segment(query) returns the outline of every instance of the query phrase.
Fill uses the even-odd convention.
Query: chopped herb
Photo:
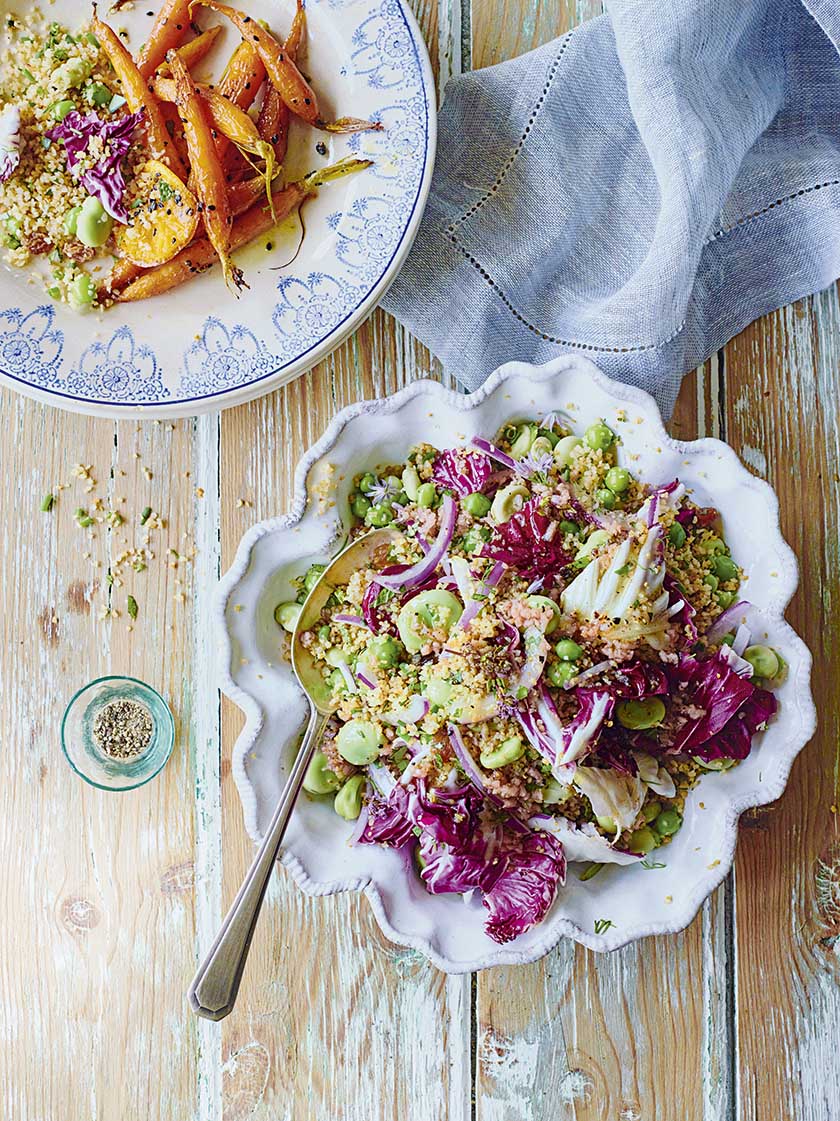
[[[621,566],[621,567],[616,570],[616,574],[620,576],[625,576],[630,572],[632,565],[628,563]]]
[[[138,614],[138,605],[136,600],[132,595],[128,595],[127,600],[127,610],[128,614],[133,620],[137,618]]]
[[[578,877],[581,882],[585,882],[589,880],[599,873],[605,865],[602,863],[590,863],[587,867]]]
[[[594,932],[599,935],[605,932],[610,928],[615,926],[615,924],[612,920],[606,919],[597,919],[594,924]]]
[[[647,859],[641,862],[641,867],[647,870],[657,869],[666,867],[665,863]]]
[[[168,201],[172,196],[174,192],[170,184],[164,179],[160,178],[156,185],[159,196],[162,201]]]
[[[40,507],[41,512],[48,512],[53,508],[55,501],[54,495],[52,493],[48,493],[43,497]]]
[[[140,524],[143,525],[146,523],[151,516],[153,511],[152,512],[152,507],[148,506],[143,509],[141,513]]]

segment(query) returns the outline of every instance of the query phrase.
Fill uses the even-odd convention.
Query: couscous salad
[[[562,415],[506,426],[495,440],[442,451],[423,443],[413,449],[404,463],[356,478],[351,500],[355,534],[369,527],[397,526],[403,533],[332,594],[319,620],[300,637],[332,690],[336,711],[304,783],[311,796],[332,798],[337,814],[356,822],[353,843],[389,845],[402,851],[430,892],[479,893],[488,912],[486,932],[499,943],[509,941],[543,919],[565,878],[567,861],[585,861],[584,880],[607,864],[651,863],[681,828],[687,792],[703,771],[725,771],[750,753],[754,736],[774,715],[785,662],[773,648],[750,641],[749,606],[738,595],[742,573],[729,552],[717,510],[696,506],[679,480],[653,488],[618,463],[616,434],[601,420],[575,436]],[[278,605],[276,620],[291,630],[322,568],[314,565],[302,580],[299,600]]]
[[[231,254],[281,222],[321,185],[370,165],[368,160],[347,159],[288,183],[282,173],[292,115],[319,129],[346,131],[378,127],[349,117],[329,124],[321,118],[315,94],[294,61],[305,48],[306,22],[302,0],[285,40],[237,10],[211,0],[165,0],[151,21],[148,39],[135,58],[120,33],[99,17],[95,4],[87,24],[72,30],[45,18],[38,8],[6,15],[0,67],[0,236],[7,263],[19,269],[38,264],[36,272],[51,297],[82,311],[165,293],[218,263],[229,287],[237,292],[248,285]],[[194,72],[213,47],[222,26],[199,27],[195,9],[211,8],[235,29],[238,41],[217,84],[199,81]]]

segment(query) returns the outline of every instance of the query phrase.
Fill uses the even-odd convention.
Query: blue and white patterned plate
[[[303,205],[302,224],[292,219],[236,255],[251,288],[239,300],[227,292],[217,268],[162,297],[85,316],[52,302],[24,272],[0,268],[0,381],[25,394],[74,411],[111,416],[179,417],[244,402],[290,380],[319,362],[370,314],[395,276],[413,240],[428,193],[435,151],[435,96],[433,76],[420,30],[403,0],[308,0],[309,45],[301,66],[316,88],[325,116],[355,116],[383,123],[383,131],[338,137],[294,125],[285,173],[290,180],[351,153],[371,157],[374,167],[325,187]],[[282,34],[290,25],[294,1],[242,0],[238,5]],[[130,46],[144,40],[150,21],[144,4],[110,15],[112,26],[128,29]],[[218,73],[239,38],[228,24],[199,75]],[[48,14],[72,28],[80,23],[80,6],[68,0],[57,0]],[[199,18],[204,26],[215,21],[206,10]],[[0,14],[13,6],[0,0]]]

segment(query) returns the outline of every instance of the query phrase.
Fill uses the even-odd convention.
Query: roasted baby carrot
[[[191,69],[206,57],[212,48],[222,29],[221,25],[213,25],[188,42],[177,48],[177,53],[187,67]],[[158,69],[164,72],[169,72],[165,60]]]
[[[173,50],[167,56],[175,82],[176,103],[183,122],[191,169],[191,181],[200,204],[206,233],[221,263],[226,284],[236,290],[243,286],[242,272],[232,262],[229,251],[232,217],[229,210],[224,174],[219,161],[205,104],[185,65]]]
[[[147,82],[141,74],[127,49],[112,29],[98,18],[95,3],[90,27],[99,40],[121,83],[129,109],[134,113],[144,109],[144,123],[152,156],[167,164],[182,177],[184,173],[183,163],[172,141],[159,104]]]
[[[251,42],[262,60],[271,81],[290,110],[314,127],[331,131],[346,132],[381,128],[381,125],[350,118],[344,118],[327,124],[320,116],[315,93],[289,56],[283,44],[251,17],[217,0],[191,0],[191,9],[197,3],[207,6],[229,19],[240,32],[245,40]]]
[[[249,42],[241,40],[232,54],[216,87],[220,93],[243,109],[247,109],[254,101],[265,78],[266,71],[260,56]]]
[[[275,174],[275,160],[273,147],[261,138],[254,122],[249,115],[214,89],[206,85],[198,84],[197,88],[203,98],[214,130],[222,135],[213,137],[219,155],[219,140],[223,138],[231,141],[243,152],[265,161],[265,168],[262,176],[269,202],[271,198],[270,186]],[[173,79],[157,78],[154,84],[155,93],[163,100],[172,101],[177,100],[176,83]]]
[[[121,302],[137,301],[161,294],[187,281],[193,276],[205,271],[215,263],[216,254],[208,239],[200,238],[163,265],[146,271],[136,280],[128,285],[114,298]],[[320,186],[370,166],[372,161],[349,158],[329,167],[311,173],[302,180],[274,192],[274,210],[278,221],[286,217]],[[276,223],[268,203],[264,202],[247,211],[234,222],[230,241],[231,250],[238,249],[272,228]]]
[[[190,26],[190,17],[189,12],[190,0],[164,0],[150,31],[148,39],[141,49],[137,59],[137,67],[145,79],[149,77],[165,59],[169,51],[179,46]]]
[[[269,84],[264,96],[257,123],[258,131],[262,139],[272,144],[277,162],[282,163],[287,152],[290,117],[290,111],[273,84]],[[297,8],[290,32],[285,44],[287,55],[296,63],[306,31],[305,9],[303,0],[297,0]]]

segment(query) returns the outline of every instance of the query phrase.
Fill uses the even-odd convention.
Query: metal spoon
[[[325,570],[305,601],[292,638],[292,666],[299,684],[309,700],[310,715],[302,742],[280,799],[259,849],[212,946],[192,982],[188,994],[191,1007],[200,1016],[217,1021],[223,1019],[233,1009],[261,906],[280,846],[306,771],[335,705],[323,676],[301,640],[301,636],[317,620],[334,589],[346,584],[355,571],[368,565],[375,550],[400,538],[401,534],[395,529],[387,528],[373,531],[358,539],[338,554]]]

